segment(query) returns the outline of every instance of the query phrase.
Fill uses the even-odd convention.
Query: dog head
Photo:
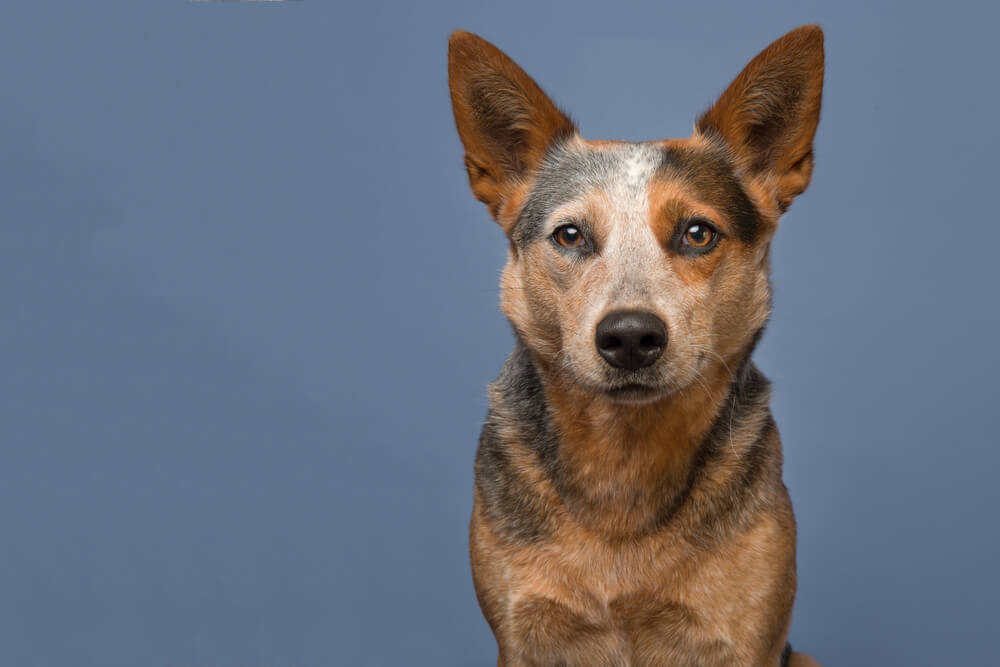
[[[465,149],[465,163],[474,195],[484,203],[510,239],[509,258],[501,279],[501,307],[521,338],[548,368],[578,386],[620,402],[650,402],[695,383],[710,364],[734,365],[752,346],[770,314],[769,246],[781,214],[809,183],[813,165],[812,141],[819,119],[824,67],[822,30],[806,25],[787,34],[753,58],[712,107],[697,120],[692,137],[638,143],[584,140],[573,123],[517,64],[490,43],[468,32],[454,32],[449,44],[449,83],[457,128]]]

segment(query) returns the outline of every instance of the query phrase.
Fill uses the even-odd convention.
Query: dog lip
[[[646,384],[638,383],[630,383],[622,385],[616,386],[605,389],[605,394],[612,398],[636,398],[640,399],[652,397],[661,394],[662,388]]]
[[[663,397],[665,391],[660,387],[638,383],[628,383],[630,384],[621,385],[604,389],[604,394],[612,403],[633,404],[644,404],[653,402]]]
[[[612,387],[607,391],[610,393],[618,393],[638,391],[653,391],[657,388],[649,385],[638,383],[630,383],[628,384]]]

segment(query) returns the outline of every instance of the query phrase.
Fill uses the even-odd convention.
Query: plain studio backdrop
[[[799,589],[791,641],[830,665],[994,665],[1000,579],[998,407],[998,156],[997,12],[979,3],[534,3],[155,2],[5,2],[0,23],[0,664],[21,667],[172,667],[483,666],[495,665],[495,644],[474,599],[466,552],[473,458],[490,382],[513,344],[496,302],[506,240],[468,189],[446,87],[446,40],[453,28],[476,31],[506,50],[579,122],[584,137],[635,140],[689,136],[694,119],[761,48],[800,23],[819,22],[826,31],[827,77],[813,184],[784,217],[774,245],[775,314],[755,358],[776,387],[773,406],[785,445],[785,474],[799,522]]]

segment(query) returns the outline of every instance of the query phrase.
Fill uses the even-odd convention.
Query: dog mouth
[[[604,393],[612,402],[619,403],[636,404],[649,403],[663,397],[664,393],[664,388],[646,384],[633,382],[605,389]]]

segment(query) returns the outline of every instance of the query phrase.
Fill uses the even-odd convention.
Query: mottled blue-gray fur
[[[726,149],[710,141],[706,147],[693,149],[656,146],[649,143],[624,143],[616,148],[582,149],[562,139],[551,146],[539,170],[531,191],[512,231],[512,238],[517,246],[524,247],[544,235],[547,219],[556,209],[592,190],[606,188],[628,168],[629,159],[639,150],[651,152],[659,164],[655,170],[657,178],[683,182],[698,197],[718,207],[725,213],[741,241],[750,243],[756,238],[761,226],[760,215],[747,194]]]

